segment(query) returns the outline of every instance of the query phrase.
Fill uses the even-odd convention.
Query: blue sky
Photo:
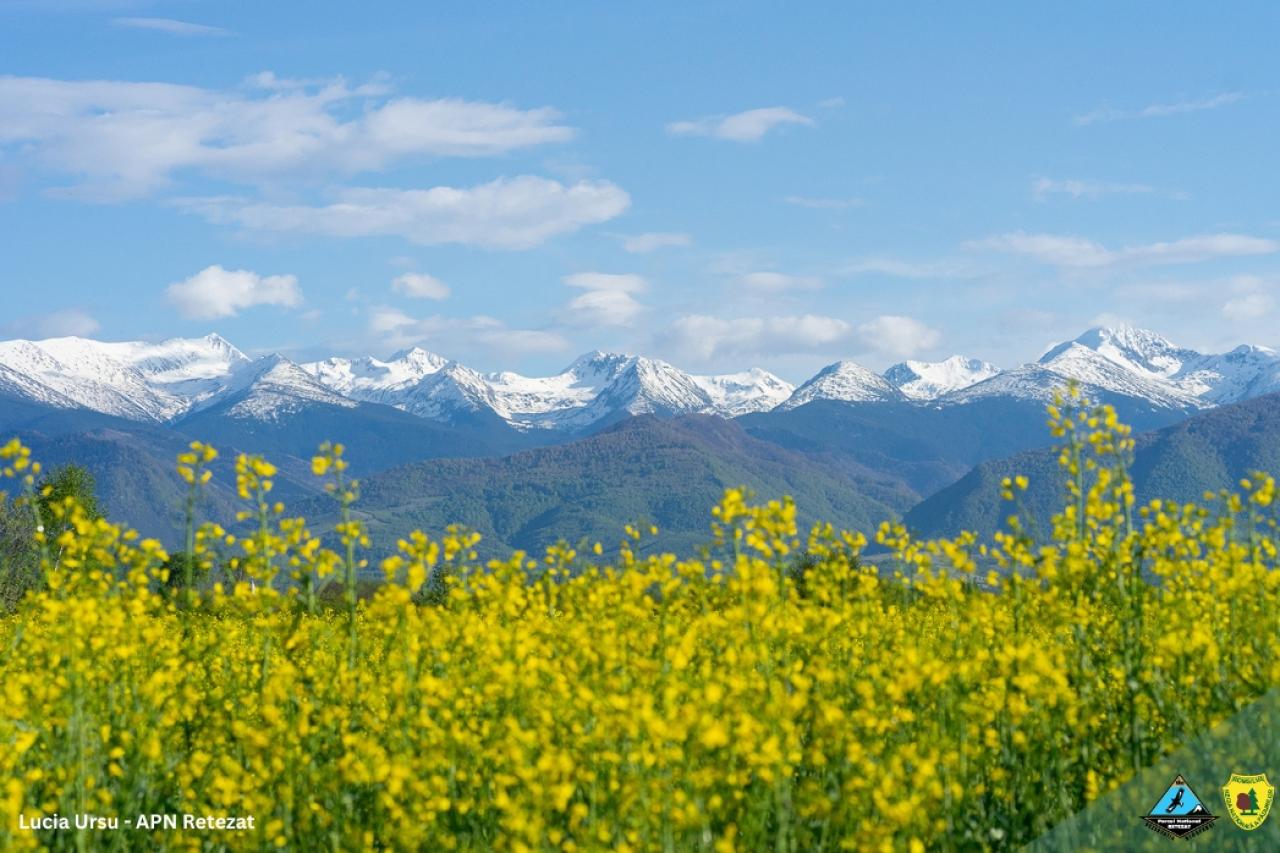
[[[81,333],[114,340],[219,332],[245,348],[300,355],[390,351],[415,343],[483,369],[555,370],[589,348],[641,351],[699,371],[762,365],[794,380],[839,357],[880,368],[906,357],[933,359],[957,352],[1012,366],[1099,321],[1143,324],[1190,346],[1222,350],[1242,341],[1280,345],[1280,225],[1278,5],[1250,4],[985,4],[980,14],[959,4],[740,3],[372,4],[356,13],[343,4],[167,2],[0,2],[0,280],[4,337]]]

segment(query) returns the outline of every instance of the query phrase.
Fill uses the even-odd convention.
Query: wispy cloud
[[[439,315],[417,318],[395,308],[379,307],[369,313],[368,330],[381,344],[394,348],[423,344],[451,353],[480,353],[507,357],[533,354],[561,352],[569,348],[569,341],[557,333],[545,330],[512,328],[500,320],[490,316],[452,317]]]
[[[940,332],[909,316],[885,315],[859,325],[857,330],[866,349],[891,358],[906,358],[937,345],[941,338]]]
[[[1039,177],[1032,182],[1032,195],[1038,201],[1044,201],[1054,195],[1064,195],[1076,199],[1095,199],[1109,195],[1154,195],[1177,200],[1187,200],[1190,196],[1182,191],[1162,189],[1139,183],[1124,183],[1074,179],[1057,180],[1044,177]]]
[[[1164,103],[1157,103],[1136,109],[1120,109],[1109,106],[1105,106],[1088,113],[1076,116],[1073,122],[1079,126],[1126,119],[1138,119],[1164,117],[1214,109],[1240,102],[1247,97],[1243,92],[1224,92],[1206,98]]]
[[[646,280],[639,275],[584,272],[565,277],[564,284],[585,291],[569,301],[563,312],[563,320],[570,325],[591,327],[604,326],[629,326],[645,311],[645,307],[635,297],[649,288]]]
[[[392,282],[393,291],[408,298],[426,299],[438,301],[447,299],[451,293],[449,286],[439,279],[427,274],[415,272],[409,272],[397,276]]]
[[[230,197],[182,199],[176,202],[180,209],[203,216],[214,223],[233,224],[255,231],[315,234],[343,237],[399,236],[421,245],[460,244],[499,249],[530,249],[550,239],[616,217],[630,205],[627,193],[609,181],[582,182],[569,186],[541,177],[521,176],[466,188],[441,186],[428,189],[362,188],[340,190],[332,202],[324,205],[282,204]]]
[[[799,276],[770,271],[756,271],[745,274],[738,279],[739,286],[756,294],[773,295],[789,292],[819,290],[823,285],[822,279],[812,276]]]
[[[890,358],[905,358],[936,345],[940,339],[940,333],[914,318],[896,315],[879,316],[858,325],[837,317],[813,314],[731,318],[697,314],[678,317],[663,336],[663,343],[686,356],[705,362],[756,356],[771,357],[819,353],[841,357],[854,353],[871,353]]]
[[[668,134],[675,136],[702,136],[740,142],[757,142],[771,131],[779,127],[790,125],[813,126],[814,120],[787,107],[780,106],[749,110],[731,115],[719,115],[669,123],[666,127]]]
[[[1276,299],[1274,295],[1276,282],[1250,276],[1244,276],[1233,280],[1231,287],[1232,294],[1223,305],[1221,311],[1223,317],[1233,323],[1245,323],[1256,322],[1269,317],[1276,309]]]
[[[393,96],[381,78],[353,87],[341,79],[324,81],[287,80],[267,72],[251,77],[241,89],[217,90],[175,84],[108,81],[70,81],[42,78],[0,76],[0,151],[7,147],[43,171],[72,176],[82,182],[71,191],[81,196],[107,200],[145,196],[166,187],[180,171],[251,185],[304,177],[316,180],[380,171],[408,159],[436,156],[483,157],[570,139],[575,131],[559,122],[559,114],[551,108],[521,109],[506,104],[450,99],[427,100]]]
[[[44,314],[22,318],[0,325],[0,332],[7,336],[12,335],[39,338],[92,335],[101,328],[99,321],[86,311],[81,309],[63,309]]]
[[[841,275],[850,276],[876,275],[908,279],[928,279],[972,276],[972,271],[957,263],[951,262],[921,262],[882,257],[868,257],[855,260],[840,267],[837,272]]]
[[[630,253],[645,254],[662,248],[677,247],[687,247],[692,245],[693,241],[689,234],[683,233],[651,232],[622,237],[624,250]]]
[[[753,356],[772,356],[840,350],[850,343],[854,332],[854,325],[842,319],[813,314],[787,316],[730,318],[721,316],[697,314],[678,317],[662,335],[663,343],[686,356],[708,362],[721,358],[739,358]]]
[[[785,203],[808,208],[833,210],[846,209],[853,207],[859,207],[865,204],[863,199],[855,197],[812,197],[791,195],[783,199]]]
[[[154,17],[117,17],[112,20],[113,24],[120,27],[149,30],[185,37],[202,36],[223,37],[233,35],[232,31],[223,28],[171,19]]]
[[[1095,241],[1077,236],[1012,232],[967,244],[969,248],[990,250],[1023,256],[1041,263],[1066,268],[1104,268],[1125,265],[1155,265],[1189,263],[1219,258],[1264,255],[1280,251],[1280,242],[1266,238],[1226,233],[1193,236],[1172,241],[1133,245],[1117,249],[1110,249]]]

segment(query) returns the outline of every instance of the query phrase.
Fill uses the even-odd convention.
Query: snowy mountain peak
[[[446,367],[450,362],[442,356],[417,348],[399,351],[386,361],[370,357],[349,358],[333,357],[322,361],[303,364],[299,366],[326,386],[339,393],[358,400],[396,405],[399,393],[414,386],[427,377]]]
[[[388,363],[401,363],[409,367],[418,369],[425,373],[433,372],[442,368],[449,363],[449,359],[418,347],[402,350],[394,354]]]
[[[198,340],[203,342],[211,349],[222,351],[239,356],[243,358],[247,358],[243,353],[230,342],[217,333],[211,333]]]
[[[262,357],[255,363],[255,367],[252,372],[255,377],[260,377],[278,370],[289,373],[291,367],[299,367],[286,357],[277,352]]]
[[[1075,339],[1053,347],[1040,359],[1040,363],[1048,365],[1073,346],[1080,346],[1093,351],[1124,368],[1154,378],[1169,379],[1178,374],[1188,362],[1200,357],[1198,353],[1179,347],[1157,333],[1127,325],[1112,327],[1099,327],[1091,328]]]
[[[784,410],[789,410],[815,400],[824,399],[852,402],[901,401],[906,399],[905,395],[881,376],[866,368],[851,361],[842,361],[827,366],[812,378],[797,388],[793,394],[778,407]]]
[[[905,361],[888,368],[883,377],[911,400],[931,400],[989,379],[1001,372],[998,367],[982,360],[955,355],[940,362]]]
[[[608,368],[616,370],[577,421],[584,423],[599,421],[621,413],[675,415],[713,411],[711,396],[690,375],[663,361],[644,357],[607,355],[605,363]]]
[[[185,401],[189,407],[197,407],[214,398],[225,389],[230,378],[253,363],[251,359],[216,333],[198,339],[170,339],[157,344],[131,344],[103,345],[114,348],[113,352],[143,374],[149,384]]]
[[[0,363],[85,408],[134,420],[163,421],[178,415],[187,408],[188,403],[160,385],[150,382],[148,376],[136,366],[139,352],[150,346],[142,343],[108,344],[77,337],[64,337],[35,341],[20,340],[0,342]]]
[[[634,355],[622,353],[608,353],[596,350],[576,358],[562,373],[574,376],[578,382],[589,383],[607,382],[615,377],[636,360]]]
[[[639,410],[633,407],[628,410],[633,413],[661,411],[667,410],[673,413],[688,413],[705,411],[712,407],[712,400],[691,375],[661,360],[637,356],[623,373],[633,375],[637,384],[639,395],[633,406],[639,406]]]
[[[279,354],[252,359],[218,334],[153,342],[103,342],[78,337],[0,341],[0,399],[16,399],[64,409],[82,408],[138,421],[168,422],[212,406],[236,416],[273,420],[316,403],[353,407],[361,401],[384,404],[437,421],[498,418],[518,429],[579,430],[630,414],[714,413],[729,417],[777,408],[787,410],[821,398],[856,403],[929,401],[933,405],[954,405],[985,397],[1045,400],[1070,378],[1080,382],[1092,397],[1137,399],[1157,408],[1193,410],[1280,391],[1280,353],[1266,347],[1242,346],[1221,354],[1202,354],[1176,345],[1156,333],[1128,326],[1094,328],[1047,351],[1037,362],[1004,372],[984,361],[956,356],[938,362],[904,361],[880,375],[849,360],[830,364],[798,388],[759,367],[720,375],[693,375],[657,358],[598,350],[584,354],[554,376],[530,377],[508,371],[485,374],[420,348],[405,349],[387,359],[335,357],[300,365]]]
[[[1268,347],[1242,345],[1224,354],[1201,356],[1187,364],[1175,379],[1181,388],[1215,404],[1230,403],[1280,391],[1280,353]]]
[[[346,408],[355,408],[359,403],[329,389],[299,365],[279,354],[271,354],[260,359],[238,377],[238,387],[230,389],[226,397],[230,405],[227,411],[232,417],[265,421],[276,421],[287,415],[294,414],[313,404],[331,405]]]
[[[795,390],[795,386],[760,368],[751,368],[746,371],[731,374],[698,376],[692,376],[693,381],[706,393],[716,411],[732,416],[771,410],[787,400]]]
[[[986,380],[943,396],[939,401],[946,404],[966,403],[977,399],[999,397],[1044,401],[1051,400],[1055,391],[1072,381],[1079,383],[1086,397],[1100,402],[1116,396],[1140,400],[1155,408],[1188,411],[1204,407],[1208,404],[1173,383],[1144,371],[1134,370],[1085,345],[1073,341],[1054,349],[1052,358],[1000,373]]]

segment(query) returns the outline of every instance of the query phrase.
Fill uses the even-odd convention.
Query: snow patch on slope
[[[989,379],[1001,372],[999,368],[985,361],[955,355],[941,362],[906,361],[890,367],[884,374],[885,379],[900,390],[907,397],[914,400],[931,400]]]
[[[850,402],[890,402],[906,400],[905,395],[881,376],[862,366],[850,361],[842,361],[827,366],[812,378],[797,388],[793,394],[777,408],[784,410],[789,410],[815,400],[823,399]]]
[[[693,381],[705,392],[716,412],[731,417],[751,413],[771,410],[787,400],[795,392],[795,386],[760,368],[752,368],[743,372],[718,375],[692,376]]]
[[[1197,409],[1280,391],[1280,353],[1264,347],[1244,346],[1223,354],[1203,354],[1178,346],[1152,332],[1123,326],[1092,329],[1049,350],[1039,361],[1005,372],[983,361],[955,356],[936,363],[909,361],[891,367],[882,377],[848,360],[829,365],[798,388],[759,368],[720,375],[692,375],[661,360],[621,353],[591,352],[553,376],[531,377],[512,372],[484,374],[420,348],[406,350],[388,358],[336,358],[299,365],[277,355],[254,360],[217,335],[159,342],[101,342],[78,337],[0,342],[0,395],[62,408],[83,408],[139,421],[165,422],[228,400],[234,416],[274,419],[316,403],[352,406],[358,401],[389,405],[425,418],[448,422],[493,415],[520,429],[578,430],[625,415],[711,413],[732,417],[752,412],[794,408],[817,398],[859,403],[915,401],[949,406],[992,395],[1045,401],[1068,380],[1078,380],[1090,396],[1122,395],[1162,408]]]
[[[230,404],[226,414],[236,418],[264,421],[279,421],[287,416],[299,413],[314,403],[349,408],[358,407],[358,403],[331,390],[320,383],[309,373],[296,364],[279,355],[272,355],[255,362],[253,368],[240,377],[244,384],[226,399]]]
[[[1166,381],[1124,367],[1095,350],[1073,342],[1069,345],[1051,350],[1051,358],[999,374],[992,378],[940,398],[942,403],[964,403],[983,398],[1007,397],[1048,402],[1053,398],[1055,390],[1063,388],[1071,381],[1078,382],[1085,396],[1097,400],[1117,395],[1140,399],[1155,407],[1175,410],[1207,408],[1210,404]]]
[[[1203,356],[1187,365],[1177,377],[1180,386],[1202,398],[1216,404],[1233,403],[1270,393],[1280,392],[1280,352],[1266,347],[1244,345],[1224,354]]]
[[[365,401],[390,403],[397,393],[415,385],[426,377],[439,371],[450,363],[447,359],[419,348],[414,348],[397,353],[385,361],[370,357],[354,358],[335,358],[299,365],[324,385],[341,394]]]

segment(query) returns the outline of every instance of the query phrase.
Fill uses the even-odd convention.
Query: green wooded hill
[[[573,544],[598,541],[611,549],[621,540],[624,522],[656,523],[661,532],[656,541],[646,537],[646,546],[685,551],[709,539],[710,511],[727,487],[746,486],[764,499],[793,495],[805,520],[820,518],[860,530],[872,530],[882,519],[897,516],[913,502],[911,491],[889,480],[855,480],[812,459],[750,436],[737,423],[710,416],[691,416],[667,420],[641,415],[569,444],[535,449],[500,458],[431,460],[401,467],[365,479],[358,507],[376,542],[394,542],[395,537],[415,528],[436,532],[452,521],[465,524],[483,534],[482,552],[495,555],[516,548],[536,553],[561,539]],[[332,505],[325,499],[318,499],[301,508],[309,518],[332,517]]]
[[[341,443],[350,449],[353,475],[360,476],[411,462],[440,457],[463,458],[511,453],[559,437],[553,434],[519,432],[492,414],[448,425],[429,421],[383,404],[362,403],[351,407],[312,402],[295,411],[283,412],[270,420],[238,417],[231,413],[239,399],[234,397],[218,405],[190,415],[174,424],[174,429],[228,451],[232,449],[262,454],[280,466],[294,460],[309,461],[319,445],[326,441]]]
[[[239,452],[263,454],[279,468],[274,495],[291,506],[321,493],[321,485],[310,473],[310,459],[322,441],[331,440],[348,444],[354,475],[361,477],[412,461],[443,456],[464,458],[487,454],[503,454],[529,446],[544,436],[521,434],[500,422],[478,422],[455,426],[438,425],[386,406],[365,403],[353,408],[317,403],[268,423],[235,417],[228,412],[230,404],[203,410],[173,425],[143,424],[84,410],[60,410],[0,400],[0,436],[19,435],[47,469],[71,462],[86,467],[95,478],[98,499],[106,515],[176,548],[182,541],[185,517],[185,487],[175,473],[176,456],[195,438],[214,445],[221,453],[200,509],[202,517],[231,526],[239,506],[234,494],[234,459]]]
[[[275,495],[319,525],[332,521],[332,508],[310,473],[309,458],[322,439],[346,442],[355,475],[366,482],[360,505],[382,554],[415,526],[437,533],[447,522],[462,522],[484,533],[488,555],[514,547],[537,551],[562,536],[575,545],[582,538],[615,546],[627,521],[652,521],[662,529],[661,547],[683,550],[706,541],[710,509],[727,486],[747,485],[763,497],[795,496],[805,521],[818,517],[869,533],[883,518],[903,516],[922,534],[953,534],[964,528],[990,532],[1010,510],[999,499],[999,482],[1005,475],[1028,474],[1034,487],[1024,496],[1032,517],[1046,518],[1059,506],[1059,474],[1049,444],[1042,404],[1031,401],[993,400],[946,408],[892,403],[854,404],[828,401],[726,421],[712,416],[630,418],[583,437],[519,433],[504,424],[437,425],[384,406],[343,407],[315,404],[271,424],[243,421],[222,408],[207,409],[171,426],[143,425],[100,414],[17,405],[0,405],[0,432],[20,435],[46,465],[79,462],[96,476],[100,502],[107,514],[175,547],[181,540],[183,490],[173,470],[174,457],[193,438],[209,441],[222,451],[203,509],[204,516],[230,524],[235,514],[233,458],[240,451],[265,453],[280,468]],[[1217,409],[1139,438],[1137,477],[1141,495],[1188,499],[1229,484],[1256,467],[1280,472],[1280,397],[1272,396]],[[549,439],[563,444],[530,448]]]
[[[82,466],[93,474],[99,506],[112,520],[125,523],[147,536],[155,536],[173,548],[180,543],[185,525],[186,486],[175,474],[173,459],[186,446],[183,437],[154,433],[142,435],[107,429],[48,436],[27,436],[34,455],[49,471],[67,463]],[[225,477],[211,484],[205,494],[203,511],[207,517],[229,523],[237,509]]]
[[[904,483],[920,499],[956,482],[978,464],[1031,448],[1048,446],[1054,442],[1046,427],[1047,417],[1044,403],[1038,400],[993,398],[952,406],[876,402],[852,404],[840,401],[819,400],[791,410],[745,415],[735,420],[752,435],[868,477],[886,478]],[[1175,410],[1155,410],[1129,405],[1125,412],[1126,421],[1138,429],[1150,429],[1180,421],[1186,414]]]
[[[1204,412],[1173,426],[1137,435],[1133,473],[1136,493],[1140,503],[1155,498],[1183,502],[1202,499],[1204,492],[1236,487],[1240,479],[1257,470],[1280,475],[1280,395],[1269,395]],[[1021,474],[1030,477],[1031,486],[1021,499],[1028,515],[1042,525],[1063,505],[1063,479],[1054,450],[1042,448],[979,464],[961,479],[921,502],[904,516],[908,527],[923,536],[950,535],[965,529],[987,534],[1001,526],[1012,511],[1010,504],[999,499],[1001,479]]]

